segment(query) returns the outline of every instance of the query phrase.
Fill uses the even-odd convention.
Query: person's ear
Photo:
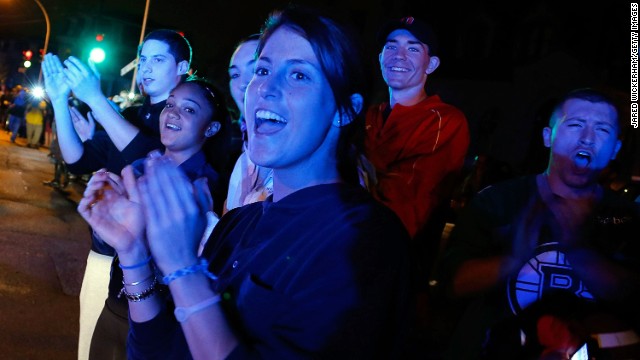
[[[183,60],[178,63],[178,75],[182,75],[186,74],[189,70],[189,65],[188,61],[184,60]]]
[[[428,75],[432,73],[437,69],[440,64],[440,60],[439,57],[435,56],[431,56],[429,60],[429,63],[425,72]]]
[[[363,108],[363,101],[364,103],[363,96],[360,94],[356,93],[351,95],[351,101],[353,109],[355,114],[360,114]]]
[[[380,66],[382,66],[382,52],[380,52],[378,58]]]
[[[353,117],[349,113],[345,113],[341,114],[338,112],[337,113],[332,126],[340,127],[345,126],[349,124],[353,121]],[[361,94],[356,93],[351,95],[351,102],[353,110],[355,115],[359,114],[362,110],[363,106],[363,98]]]
[[[212,122],[206,130],[205,133],[205,137],[209,138],[215,135],[215,134],[219,132],[221,125],[219,122]]]
[[[542,131],[543,142],[545,147],[550,148],[551,146],[552,129],[548,127],[544,127]]]
[[[611,160],[614,160],[616,157],[618,153],[621,148],[622,145],[621,140],[618,139],[616,142],[615,148],[613,154],[611,158]]]

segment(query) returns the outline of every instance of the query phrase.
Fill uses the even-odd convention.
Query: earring
[[[348,117],[344,117],[344,119],[341,115],[338,119],[334,120],[333,126],[334,126],[339,128],[347,125],[350,123],[350,119]]]
[[[215,135],[219,130],[220,125],[218,124],[213,124],[206,129],[205,133],[205,137],[211,137]]]

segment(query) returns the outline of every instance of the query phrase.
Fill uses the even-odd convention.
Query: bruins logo
[[[535,256],[528,261],[521,269],[518,273],[516,278],[509,279],[507,286],[508,301],[513,313],[517,314],[526,307],[538,300],[546,293],[559,290],[571,292],[582,298],[593,300],[593,296],[589,291],[584,284],[574,273],[571,266],[563,253],[559,251],[559,247],[557,242],[540,245],[536,250]]]

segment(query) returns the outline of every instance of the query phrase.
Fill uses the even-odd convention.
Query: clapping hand
[[[88,183],[82,199],[78,206],[78,210],[81,215],[89,224],[98,236],[116,250],[121,255],[139,246],[144,237],[144,219],[141,208],[135,179],[131,166],[126,166],[122,172],[122,178],[103,169],[95,173]]]
[[[212,205],[207,198],[206,188],[206,181],[197,181],[194,186],[176,164],[165,157],[149,157],[145,163],[145,175],[138,180],[141,202],[143,206],[147,227],[146,231],[148,242],[156,264],[163,273],[168,273],[177,269],[194,264],[197,257],[197,249],[206,225],[206,213]]]
[[[72,56],[71,56],[63,63],[66,67],[65,72],[65,78],[69,87],[70,87],[76,97],[90,106],[92,105],[94,100],[104,97],[100,88],[100,75],[93,62],[89,61],[88,66],[84,64],[78,59]]]
[[[45,90],[52,103],[59,101],[67,102],[71,89],[66,80],[62,64],[57,56],[49,53],[44,56],[44,60],[42,64],[42,68],[45,82]]]
[[[592,216],[599,193],[599,188],[588,196],[570,199],[564,198],[558,195],[554,194],[546,181],[539,182],[539,191],[544,202],[550,211],[552,218],[551,225],[552,236],[562,247],[571,248],[582,245],[586,238],[585,234],[586,228]]]
[[[511,226],[511,240],[512,248],[502,271],[504,275],[511,275],[522,267],[534,254],[541,240],[541,229],[548,221],[548,212],[541,201],[537,197],[533,196],[522,210]]]
[[[563,247],[568,248],[574,248],[584,246],[587,238],[586,233],[589,221],[592,217],[595,206],[595,198],[575,199],[568,200],[562,198],[558,198],[548,205],[556,220],[556,226],[553,228],[555,236]]]
[[[74,107],[70,107],[70,113],[75,131],[76,131],[82,142],[85,142],[87,140],[92,139],[95,132],[95,120],[93,116],[92,117],[92,112],[88,112],[86,118]]]

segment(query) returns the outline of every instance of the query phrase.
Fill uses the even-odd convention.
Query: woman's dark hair
[[[351,96],[356,93],[364,96],[365,83],[363,67],[361,42],[356,40],[354,30],[330,16],[315,9],[290,4],[287,8],[273,12],[264,25],[257,50],[257,54],[261,53],[265,44],[273,33],[282,26],[287,27],[306,39],[310,44],[330,85],[339,114],[352,120],[350,124],[342,127],[337,151],[338,169],[345,182],[358,183],[357,158],[361,151],[361,142],[363,130],[362,111],[358,112],[354,107]]]
[[[176,63],[187,60],[189,67],[191,66],[192,56],[192,49],[190,43],[183,35],[176,31],[167,29],[160,29],[158,30],[154,30],[145,37],[143,42],[138,49],[138,54],[139,56],[145,41],[156,40],[166,43],[169,47],[169,51],[175,59]]]
[[[192,75],[186,79],[186,83],[197,85],[200,89],[205,98],[211,106],[213,111],[211,120],[220,123],[220,129],[215,135],[206,139],[202,148],[208,162],[220,176],[221,182],[225,187],[228,182],[229,168],[229,155],[231,143],[231,121],[224,98],[223,92],[215,85],[206,79]]]

